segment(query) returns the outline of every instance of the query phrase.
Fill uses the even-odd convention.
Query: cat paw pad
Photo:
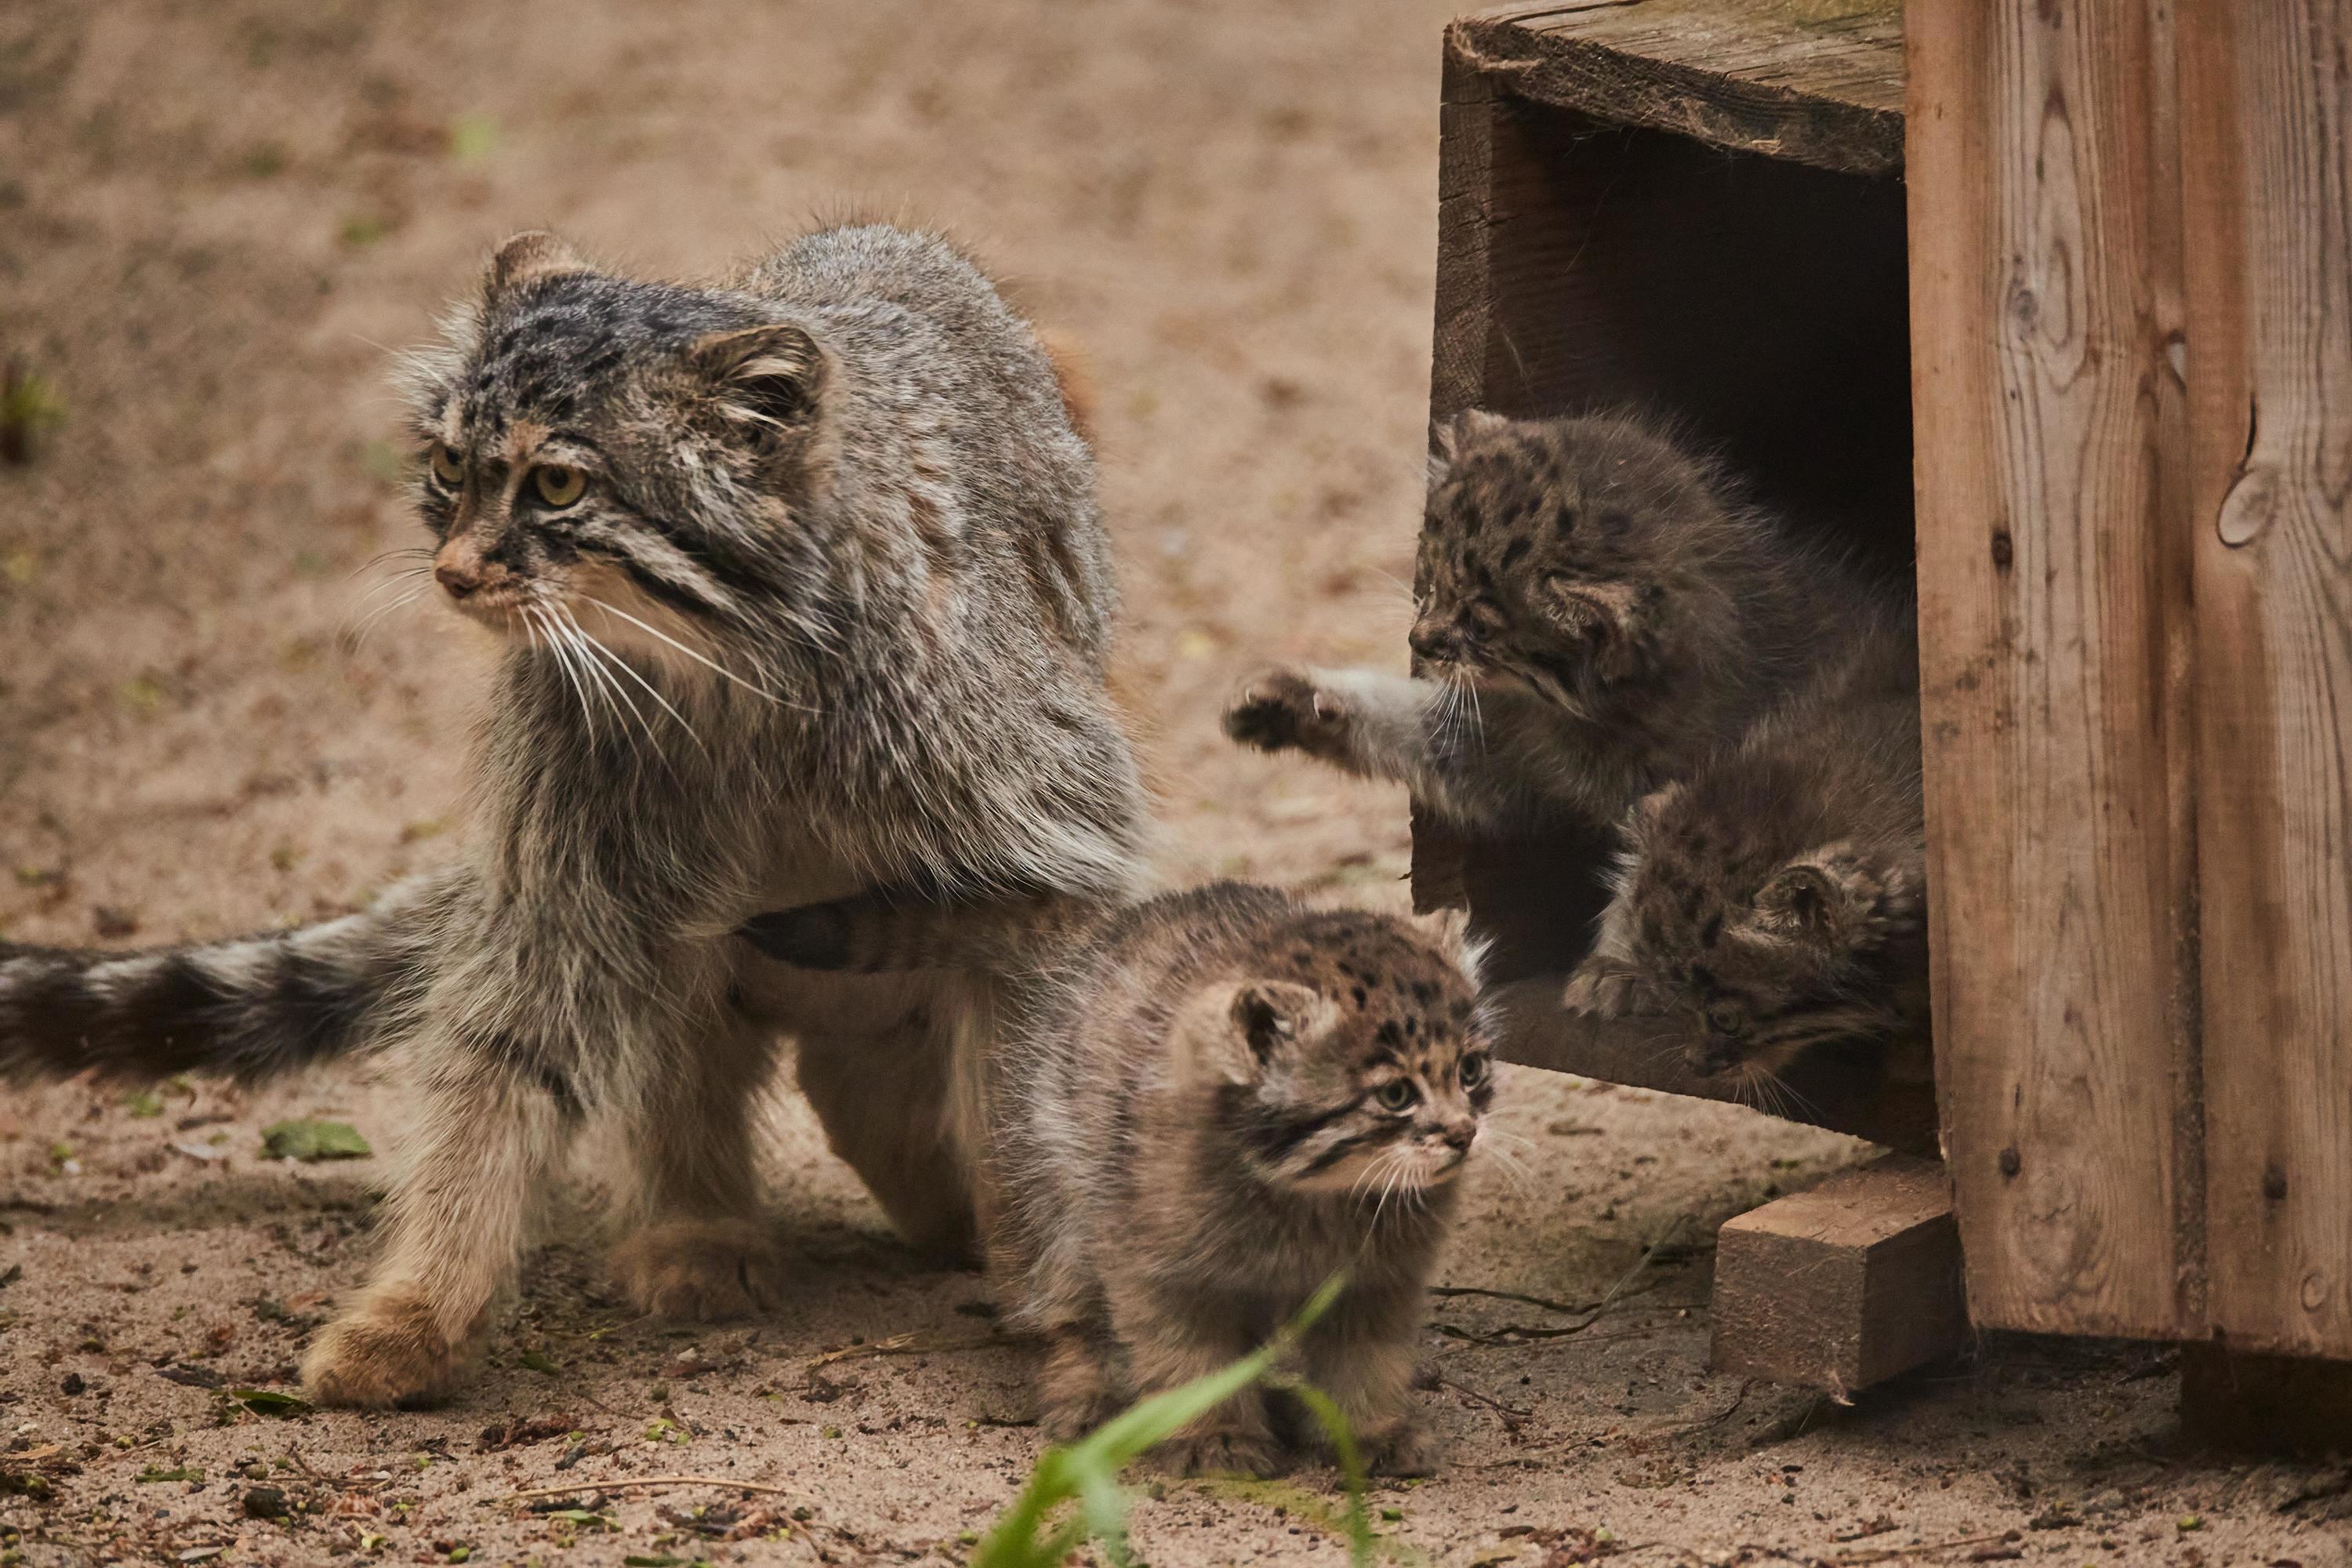
[[[1295,669],[1278,668],[1263,672],[1245,682],[1226,710],[1223,721],[1225,731],[1234,742],[1264,751],[1290,749],[1317,750],[1338,735],[1350,714],[1345,700]]]
[[[1153,1450],[1153,1462],[1171,1475],[1185,1477],[1215,1474],[1234,1474],[1260,1478],[1280,1475],[1290,1468],[1287,1455],[1269,1437],[1230,1432],[1213,1432],[1171,1439]]]
[[[1597,961],[1584,963],[1571,977],[1561,999],[1567,1010],[1601,1017],[1618,1017],[1645,1010],[1646,991],[1637,972],[1626,966]]]
[[[378,1409],[427,1403],[447,1390],[464,1368],[467,1345],[454,1342],[442,1331],[429,1302],[419,1297],[397,1294],[367,1300],[331,1322],[318,1335],[302,1365],[302,1382],[310,1399],[320,1405]]]
[[[1417,1424],[1406,1424],[1392,1431],[1367,1440],[1363,1458],[1369,1474],[1389,1477],[1425,1477],[1436,1473],[1440,1447],[1432,1434]]]
[[[615,1250],[612,1262],[615,1275],[627,1298],[644,1312],[680,1321],[719,1321],[770,1310],[781,1299],[783,1266],[766,1226],[748,1219],[657,1222],[627,1237]]]

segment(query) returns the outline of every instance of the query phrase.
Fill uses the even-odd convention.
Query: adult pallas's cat
[[[320,1399],[377,1405],[436,1394],[458,1376],[518,1263],[528,1202],[574,1131],[592,1117],[620,1118],[638,1166],[618,1273],[645,1310],[698,1318],[751,1309],[774,1289],[778,1264],[755,1191],[751,1112],[782,1033],[798,1037],[798,1077],[832,1139],[910,1239],[953,1247],[971,1236],[971,1115],[994,983],[975,970],[881,982],[785,970],[728,935],[747,914],[897,880],[1106,899],[1129,890],[1146,813],[1128,743],[1103,689],[1114,590],[1087,446],[1073,428],[1046,354],[980,271],[939,238],[874,226],[812,233],[709,288],[638,281],[598,271],[542,234],[509,241],[441,346],[412,361],[412,418],[434,574],[457,608],[508,642],[478,748],[472,819],[458,859],[351,917],[285,933],[122,955],[0,947],[0,1071],[10,1077],[219,1071],[252,1079],[366,1046],[392,1046],[417,1122],[372,1282],[312,1346],[304,1374]]]

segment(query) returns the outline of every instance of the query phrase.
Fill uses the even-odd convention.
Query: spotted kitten
[[[1298,749],[1353,773],[1407,784],[1422,805],[1472,830],[1521,829],[1564,818],[1612,825],[1629,805],[1734,739],[1808,662],[1813,637],[1844,591],[1766,516],[1738,500],[1722,474],[1648,425],[1624,415],[1524,421],[1474,411],[1440,431],[1416,572],[1418,617],[1409,638],[1421,673],[1413,679],[1365,670],[1271,670],[1249,680],[1224,717],[1233,739],[1264,750]]]
[[[971,1238],[982,1057],[992,1035],[996,982],[973,969],[879,981],[783,969],[729,935],[750,913],[898,881],[1115,900],[1130,888],[1146,816],[1135,763],[1103,686],[1114,590],[1087,449],[1038,342],[974,266],[938,238],[875,226],[812,233],[713,287],[645,282],[600,272],[544,234],[509,241],[441,347],[416,357],[410,393],[432,574],[452,604],[506,647],[480,732],[463,853],[360,915],[280,934],[124,955],[0,947],[0,1076],[215,1070],[254,1079],[365,1047],[394,1046],[417,1124],[371,1283],[311,1347],[304,1376],[319,1399],[376,1405],[435,1396],[456,1381],[517,1268],[529,1199],[591,1117],[620,1121],[637,1166],[618,1273],[641,1309],[682,1317],[722,1317],[772,1300],[781,1273],[755,1183],[752,1107],[784,1034],[797,1040],[797,1076],[833,1142],[910,1239],[951,1247]]]
[[[1381,1471],[1426,1473],[1434,1451],[1413,1414],[1409,1388],[1426,1285],[1494,1089],[1475,1003],[1475,962],[1454,921],[1435,937],[1412,922],[1359,911],[1312,909],[1265,888],[1220,884],[1056,925],[1017,900],[985,914],[863,899],[763,917],[750,933],[781,958],[827,967],[910,967],[973,961],[971,944],[1018,946],[1031,957],[992,1091],[990,1267],[1009,1321],[1046,1340],[1040,1403],[1048,1436],[1066,1440],[1097,1425],[1129,1396],[1171,1388],[1229,1363],[1266,1340],[1336,1268],[1353,1269],[1346,1292],[1302,1343],[1306,1376],[1337,1399]],[[1199,1421],[1160,1455],[1174,1469],[1273,1472],[1286,1463],[1294,1415],[1254,1390]]]
[[[1625,818],[1623,852],[1594,952],[1570,982],[1568,1005],[1601,1014],[1669,1013],[1689,1021],[1688,1065],[1703,1074],[1727,1074],[1763,1099],[1799,1057],[1811,1050],[1863,1060],[1902,1039],[1924,1039],[1929,1023],[1924,900],[1926,873],[1916,637],[1909,619],[1890,608],[1852,622],[1811,679],[1724,752],[1637,804]]]

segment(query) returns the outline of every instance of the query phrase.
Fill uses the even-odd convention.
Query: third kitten
[[[1742,502],[1721,471],[1644,422],[1622,415],[1526,421],[1472,412],[1441,432],[1420,552],[1412,644],[1422,673],[1413,679],[1365,670],[1271,670],[1250,680],[1224,719],[1234,739],[1265,750],[1300,749],[1354,773],[1406,783],[1423,804],[1467,829],[1491,831],[1531,827],[1565,817],[1612,825],[1628,805],[1729,742],[1808,665],[1825,627],[1834,628],[1857,594],[1838,569],[1808,554],[1764,514]]]

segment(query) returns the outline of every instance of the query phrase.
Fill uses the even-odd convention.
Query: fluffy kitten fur
[[[123,955],[0,947],[0,1074],[214,1070],[253,1079],[366,1046],[396,1044],[418,1133],[387,1205],[383,1252],[369,1286],[311,1348],[305,1380],[320,1400],[377,1405],[436,1394],[457,1377],[518,1264],[528,1200],[588,1117],[619,1118],[638,1168],[618,1273],[639,1307],[672,1316],[719,1317],[768,1300],[780,1277],[754,1179],[751,1112],[782,1033],[798,1040],[798,1077],[833,1142],[911,1239],[950,1247],[971,1239],[981,1051],[992,1035],[995,982],[971,970],[880,982],[784,970],[728,935],[750,913],[898,880],[1116,900],[1129,889],[1146,818],[1136,767],[1103,686],[1114,591],[1087,447],[1073,429],[1047,356],[977,268],[939,239],[877,226],[812,233],[713,288],[636,281],[597,272],[546,235],[509,241],[441,346],[414,360],[411,416],[435,574],[460,609],[507,644],[478,743],[471,817],[458,863],[399,889],[366,913],[285,934]]]
[[[1923,1037],[1928,1025],[1924,891],[1926,876],[1916,634],[1908,617],[1888,608],[1850,618],[1812,677],[1727,750],[1634,805],[1625,820],[1623,852],[1594,952],[1570,983],[1568,1005],[1603,1014],[1670,1013],[1689,1022],[1688,1063],[1701,1073],[1737,1072],[1743,1086],[1769,1096],[1772,1080],[1811,1047],[1868,1054],[1901,1037]]]
[[[1410,637],[1419,675],[1409,679],[1368,670],[1270,670],[1248,681],[1224,718],[1233,739],[1265,750],[1299,749],[1355,773],[1405,783],[1423,805],[1474,831],[1510,831],[1567,817],[1613,825],[1627,805],[1733,740],[1805,665],[1824,611],[1818,595],[1825,569],[1734,493],[1723,473],[1628,415],[1521,421],[1473,411],[1439,431],[1416,574],[1417,617]]]
[[[802,963],[916,966],[974,961],[971,944],[1023,946],[1033,960],[994,1070],[989,1183],[997,1194],[986,1250],[1008,1321],[1047,1340],[1040,1400],[1048,1436],[1066,1440],[1099,1423],[1130,1394],[1159,1392],[1220,1367],[1266,1340],[1335,1268],[1352,1268],[1349,1289],[1302,1343],[1306,1376],[1337,1399],[1381,1470],[1425,1473],[1433,1450],[1412,1415],[1409,1387],[1424,1292],[1454,1203],[1454,1179],[1475,1143],[1494,1090],[1475,1001],[1474,962],[1454,921],[1436,937],[1404,921],[1352,910],[1317,910],[1265,888],[1220,884],[1045,928],[1018,901],[954,913],[868,898],[765,917],[753,939]],[[1292,1415],[1253,1390],[1195,1424],[1161,1456],[1174,1469],[1271,1472],[1285,1464]]]

